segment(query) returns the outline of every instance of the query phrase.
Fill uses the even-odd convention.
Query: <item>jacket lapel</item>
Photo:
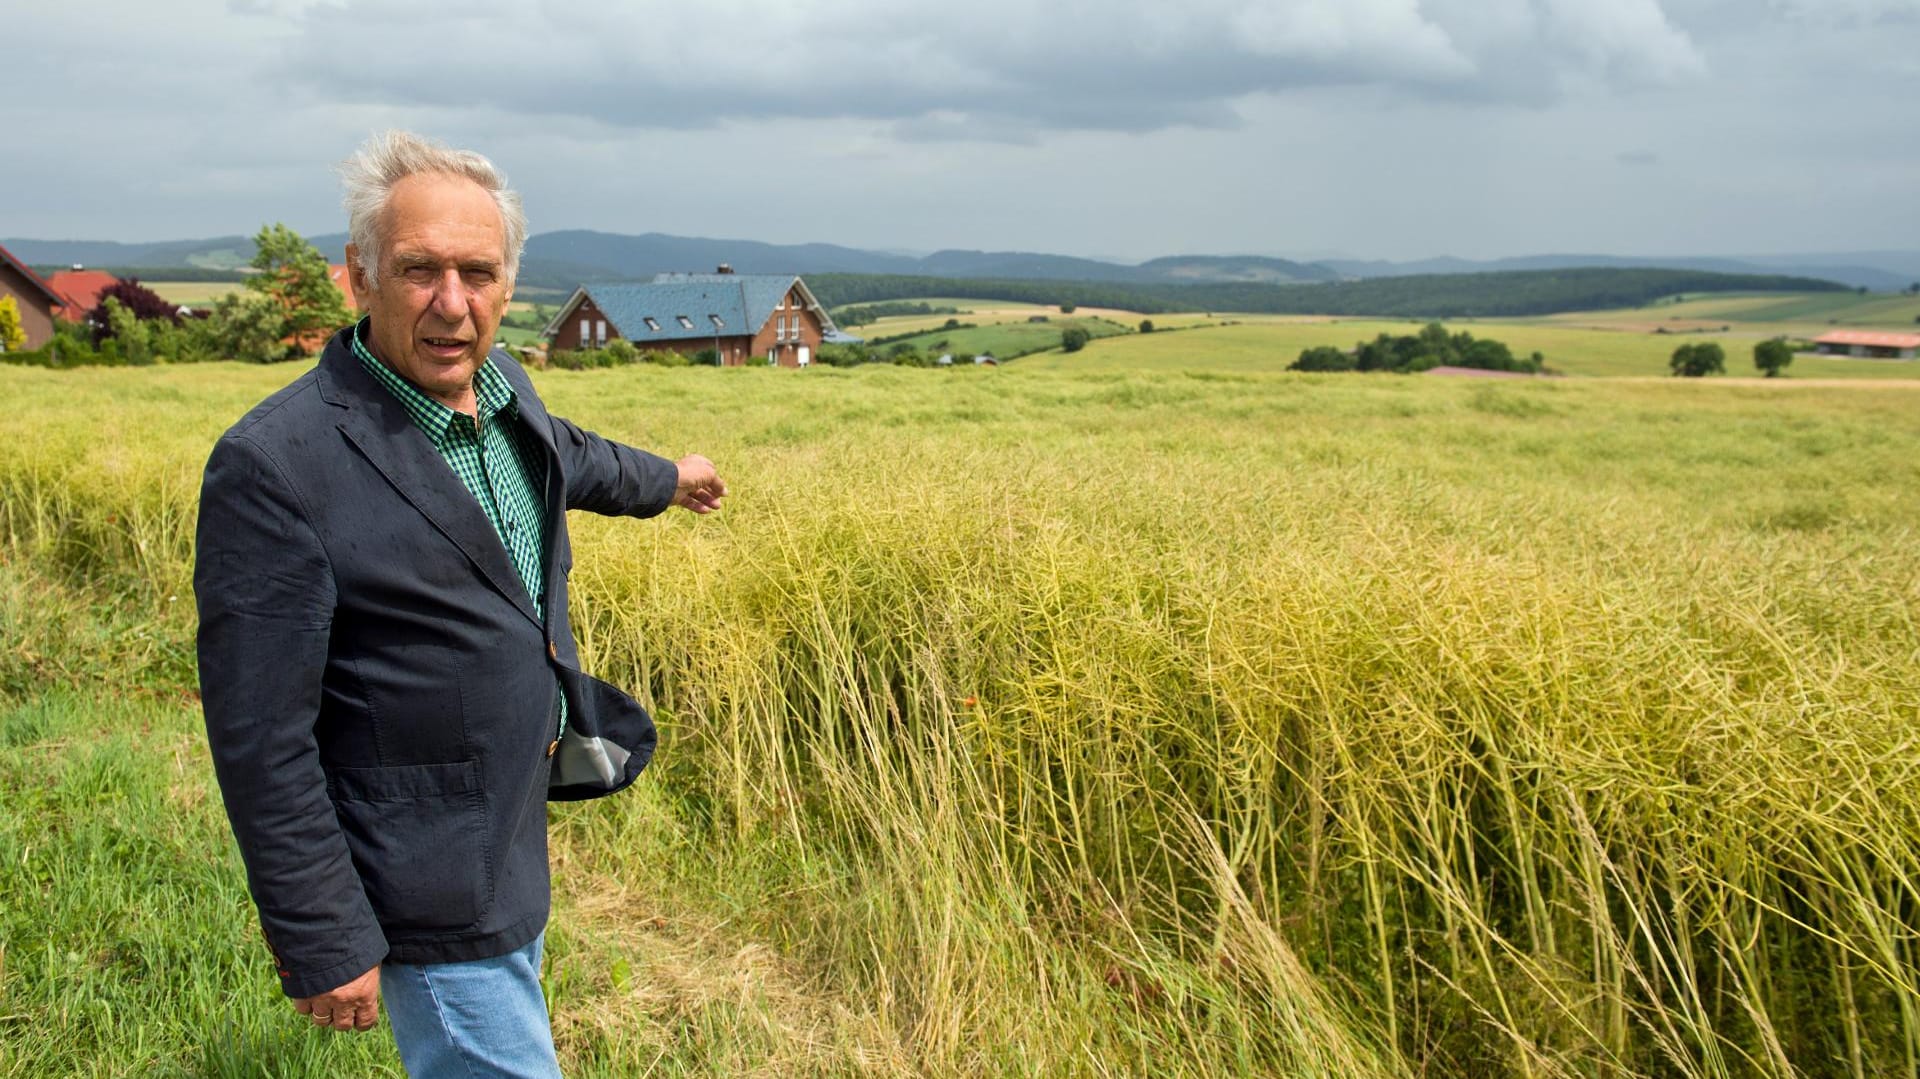
[[[343,434],[411,505],[462,552],[491,585],[537,625],[541,622],[499,538],[477,502],[396,399],[373,379],[345,343],[350,329],[331,339],[318,367],[318,386],[324,400],[344,410],[337,424]]]
[[[554,590],[566,584],[559,560],[570,550],[566,527],[566,511],[565,478],[561,470],[550,417],[522,367],[510,360],[496,355],[495,363],[515,391],[520,420],[539,448],[545,468],[543,491],[547,540],[543,570],[547,595],[546,609],[550,613],[555,610]]]

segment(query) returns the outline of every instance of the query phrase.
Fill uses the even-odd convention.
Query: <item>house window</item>
[[[596,324],[596,346],[604,346],[607,341],[607,322],[603,319],[599,319]]]
[[[682,315],[677,315],[677,320],[684,329],[690,330],[694,328],[692,321],[688,316]]]
[[[725,325],[723,320],[716,314],[709,314],[708,317],[716,331],[723,329]]]
[[[590,346],[591,336],[591,320],[583,317],[580,321],[579,338],[579,347],[584,348]]]
[[[656,319],[650,316],[643,317],[643,321],[649,331],[654,332],[659,332],[660,326]]]

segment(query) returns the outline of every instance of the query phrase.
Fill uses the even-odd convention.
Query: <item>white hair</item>
[[[384,213],[395,185],[410,175],[434,173],[464,178],[476,183],[491,196],[500,210],[505,236],[505,276],[510,285],[515,279],[527,232],[526,219],[519,194],[508,187],[505,176],[487,158],[473,151],[455,149],[437,140],[406,131],[390,130],[372,135],[339,168],[345,187],[343,203],[347,212],[349,239],[356,247],[360,266],[370,288],[379,288],[378,266],[385,237],[381,232]]]

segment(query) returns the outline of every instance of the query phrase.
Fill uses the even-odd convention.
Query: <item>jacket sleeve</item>
[[[566,480],[567,509],[581,509],[612,516],[651,517],[664,511],[670,505],[678,484],[678,467],[670,460],[611,441],[589,432],[558,416],[551,417],[554,440]]]
[[[202,699],[214,767],[268,945],[288,997],[305,997],[337,988],[381,962],[388,950],[329,800],[315,734],[336,592],[326,553],[297,493],[264,449],[232,433],[217,443],[205,471],[198,523],[194,585],[199,617],[197,646]]]

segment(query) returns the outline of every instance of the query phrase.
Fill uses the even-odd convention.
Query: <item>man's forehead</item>
[[[393,188],[383,216],[389,254],[396,257],[406,254],[430,257],[484,257],[498,260],[504,257],[505,230],[500,208],[488,191],[468,179],[441,174],[419,174],[401,179]]]

